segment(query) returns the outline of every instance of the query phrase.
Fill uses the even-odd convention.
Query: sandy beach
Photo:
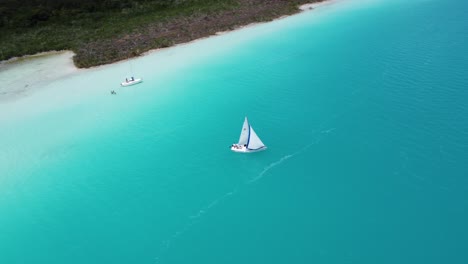
[[[128,68],[127,64],[150,55],[164,52],[170,54],[182,47],[187,47],[201,41],[231,34],[243,30],[251,29],[260,26],[280,21],[290,16],[284,16],[269,22],[253,23],[227,31],[218,32],[214,35],[179,44],[166,48],[154,49],[144,53],[139,57],[129,59],[110,64],[92,67],[87,69],[78,69],[73,63],[74,52],[70,51],[53,51],[20,57],[0,62],[0,81],[4,84],[0,88],[0,104],[4,104],[10,102],[26,97],[36,92],[47,84],[59,79],[81,72],[87,72],[99,69],[104,69],[118,65]],[[291,16],[297,16],[305,12],[315,11],[323,7],[340,2],[335,0],[330,0],[322,2],[309,4],[300,6],[301,12]],[[122,71],[121,78],[125,78],[126,74]]]
[[[14,100],[29,95],[44,84],[65,77],[79,70],[74,66],[72,58],[75,54],[70,51],[51,51],[18,58],[13,58],[0,64],[0,81],[2,84],[0,87],[0,103],[7,101]]]
[[[466,161],[468,154],[468,38],[468,2],[456,0],[338,0],[304,8],[303,12],[269,22],[240,27],[211,27],[210,37],[161,49],[130,59],[91,68],[76,69],[71,62],[72,52],[55,52],[15,59],[0,66],[0,138],[0,264],[40,263],[65,264],[171,264],[306,263],[413,264],[468,263],[468,196],[468,167]],[[248,139],[255,135],[268,147],[264,152],[246,154],[233,152],[229,147],[244,139],[244,117],[250,121]],[[128,76],[143,77],[143,83],[127,87],[119,85]],[[260,4],[280,3],[283,7],[293,1],[269,0]],[[243,3],[258,3],[263,0],[234,0]]]
[[[303,11],[302,12],[306,11],[310,11],[316,8],[318,8],[329,5],[335,4],[338,2],[343,1],[345,0],[326,0],[321,2],[315,3],[305,4],[300,6],[299,9]]]

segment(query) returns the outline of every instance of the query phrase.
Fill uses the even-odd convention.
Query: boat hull
[[[250,149],[244,146],[241,146],[237,144],[234,144],[230,147],[233,152],[242,153],[250,153],[259,152],[267,149],[267,147],[265,146],[258,149]]]
[[[136,79],[132,81],[124,82],[120,83],[122,84],[120,85],[124,87],[134,85],[142,82],[142,81],[141,77],[140,79]]]

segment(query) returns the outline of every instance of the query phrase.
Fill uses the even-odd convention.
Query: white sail
[[[244,121],[240,136],[238,144],[240,145],[244,145],[248,143],[249,133],[249,124],[247,118],[247,116]]]
[[[249,139],[248,143],[247,148],[252,150],[256,150],[261,148],[265,146],[258,136],[257,135],[253,129],[251,125],[250,127]]]

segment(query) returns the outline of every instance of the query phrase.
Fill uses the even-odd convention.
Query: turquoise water
[[[456,0],[367,0],[363,1],[345,1],[295,16],[155,53],[132,61],[79,72],[48,84],[29,96],[0,104],[0,263],[373,263],[468,263],[468,16],[468,3]],[[245,155],[233,153],[227,147],[237,141],[245,114],[268,148],[267,152]],[[117,85],[130,67],[146,81],[135,87],[121,88]],[[113,88],[117,91],[116,97],[108,94]]]

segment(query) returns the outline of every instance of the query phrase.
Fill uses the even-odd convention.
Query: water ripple
[[[188,216],[188,221],[186,225],[180,229],[173,233],[173,235],[168,239],[162,242],[159,250],[160,254],[155,258],[156,263],[159,263],[161,261],[161,257],[169,250],[176,240],[182,236],[189,231],[195,225],[211,210],[216,207],[221,205],[224,201],[233,196],[239,192],[244,188],[250,185],[258,182],[264,178],[271,170],[285,162],[285,161],[303,153],[308,150],[312,146],[318,144],[325,136],[336,130],[336,128],[330,128],[328,129],[320,130],[315,140],[292,154],[288,154],[275,161],[271,163],[262,170],[258,175],[244,183],[243,185],[230,191],[225,193],[219,197],[213,200],[206,205],[199,209],[195,214]]]

